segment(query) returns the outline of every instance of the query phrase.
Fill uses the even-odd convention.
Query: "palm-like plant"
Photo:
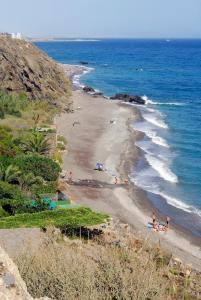
[[[50,147],[50,143],[49,145],[48,140],[42,133],[35,131],[32,132],[32,133],[27,136],[24,140],[21,145],[24,151],[28,153],[32,153],[45,154],[49,151]]]
[[[0,169],[0,180],[3,181],[10,183],[15,182],[13,181],[18,181],[19,179],[20,174],[21,176],[21,172],[17,166],[11,165],[10,165],[6,168],[4,168],[1,164]]]
[[[34,174],[30,172],[31,173],[24,174],[23,172],[19,178],[19,182],[22,189],[26,190],[30,190],[30,189],[33,185],[42,184],[43,182],[43,178],[39,176],[35,176]]]

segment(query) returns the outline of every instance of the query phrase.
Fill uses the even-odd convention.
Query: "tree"
[[[30,190],[33,185],[39,185],[43,183],[43,178],[39,176],[35,176],[33,173],[29,172],[30,173],[25,174],[27,173],[22,173],[19,179],[19,181],[20,185],[23,190]]]
[[[21,142],[21,146],[24,152],[25,151],[27,153],[37,153],[42,155],[47,153],[50,149],[50,144],[49,146],[48,139],[42,133],[35,131],[34,131],[25,137],[25,139]]]
[[[61,169],[60,167],[56,162],[49,158],[41,156],[37,154],[29,154],[31,155],[27,155],[16,158],[15,163],[18,166],[22,173],[32,173],[36,176],[40,176],[46,181],[56,181],[58,178],[60,171],[61,173]]]
[[[12,183],[12,182],[20,180],[19,179],[20,174],[21,176],[21,172],[18,167],[13,165],[9,165],[9,166],[5,168],[1,165],[0,166],[0,180],[5,182]]]

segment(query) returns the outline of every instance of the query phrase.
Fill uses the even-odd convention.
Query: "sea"
[[[181,226],[195,235],[201,237],[201,40],[163,39],[150,40],[136,39],[104,39],[80,40],[68,40],[49,42],[37,42],[36,45],[59,63],[79,65],[83,61],[88,63],[86,71],[83,76],[75,76],[74,85],[89,85],[109,97],[117,93],[125,93],[142,96],[146,101],[146,106],[137,106],[141,112],[142,118],[132,124],[134,129],[144,133],[143,138],[135,143],[141,153],[137,164],[130,175],[131,181],[146,192],[153,205],[163,214],[169,214],[175,224]]]

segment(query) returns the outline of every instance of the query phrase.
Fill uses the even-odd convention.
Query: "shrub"
[[[42,245],[39,250],[34,253],[27,248],[17,259],[17,263],[21,274],[27,285],[28,290],[32,296],[38,298],[44,296],[59,300],[75,299],[78,300],[93,300],[97,299],[112,300],[151,300],[184,299],[186,298],[176,298],[168,297],[167,292],[167,281],[162,272],[158,272],[152,258],[143,251],[142,257],[130,248],[118,248],[111,245],[96,245],[94,242],[93,246],[88,244],[84,245],[80,242],[77,244],[70,241],[66,243],[56,243],[54,239],[50,237],[49,242]]]
[[[35,176],[41,176],[44,180],[49,181],[56,181],[58,177],[61,170],[60,166],[50,158],[44,157],[35,154],[33,155],[22,156],[17,159],[16,160],[16,164],[21,170],[22,171],[26,173],[32,172]]]
[[[58,150],[56,150],[53,156],[53,160],[55,161],[60,165],[64,164],[63,163],[63,160],[61,152]]]
[[[58,135],[57,137],[57,141],[60,142],[61,142],[65,145],[67,145],[67,141],[65,137],[63,136]]]
[[[0,127],[0,155],[9,156],[15,156],[15,155],[20,153],[21,152],[19,147],[16,145],[12,135],[5,127]]]
[[[36,185],[32,188],[32,192],[34,195],[47,194],[45,193],[50,194],[55,194],[58,188],[57,187],[57,182],[55,181],[51,182],[51,181],[44,184],[40,184]]]
[[[57,144],[57,148],[62,151],[63,151],[67,148],[65,146],[62,142],[58,142]]]
[[[14,199],[18,200],[20,199],[24,199],[23,195],[18,186],[10,184],[6,182],[0,181],[0,201],[1,203],[2,199]]]
[[[36,131],[32,131],[23,138],[22,139],[20,145],[23,151],[27,153],[32,153],[45,154],[49,151],[50,147],[50,145],[47,139],[44,134]]]
[[[0,206],[0,218],[6,217],[10,215]]]
[[[90,208],[81,207],[80,208],[64,209],[56,209],[52,211],[44,211],[32,214],[26,214],[28,213],[13,216],[8,218],[4,218],[0,220],[0,228],[18,228],[22,227],[27,228],[32,228],[39,227],[37,228],[47,227],[50,225],[61,228],[65,231],[66,229],[71,228],[78,228],[84,226],[90,226],[98,224],[104,223],[108,216],[104,214],[93,212]]]
[[[10,214],[13,215],[15,214],[19,207],[22,207],[27,200],[17,185],[12,185],[6,182],[0,181],[0,204],[3,209]]]
[[[13,165],[14,163],[14,158],[13,157],[5,156],[0,156],[0,166],[4,167],[6,169],[9,165]]]
[[[10,164],[12,165],[9,165],[9,166],[5,168],[4,166],[0,165],[0,180],[3,181],[11,183],[17,183],[19,182],[19,178],[21,175],[21,173],[18,167],[14,165]]]

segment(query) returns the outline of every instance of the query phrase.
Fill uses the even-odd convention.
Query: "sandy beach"
[[[156,233],[147,229],[147,223],[151,221],[152,207],[147,200],[146,194],[131,183],[127,184],[123,184],[133,167],[138,155],[138,150],[134,144],[136,139],[139,138],[139,133],[135,132],[130,126],[130,122],[139,118],[139,114],[138,110],[125,104],[115,101],[107,100],[102,97],[94,97],[81,91],[74,91],[72,97],[74,105],[74,113],[70,114],[61,114],[55,121],[58,129],[58,133],[64,136],[68,142],[67,152],[64,156],[64,163],[63,168],[67,173],[72,172],[72,176],[75,183],[71,185],[71,191],[74,196],[77,203],[88,206],[97,211],[105,212],[118,219],[122,222],[127,223],[140,235],[159,243],[170,250],[177,257],[196,268],[201,270],[201,254],[199,240],[186,235],[172,227],[167,233]],[[97,161],[103,163],[106,170],[102,172],[94,170]],[[119,183],[115,185],[115,177],[118,178]]]

